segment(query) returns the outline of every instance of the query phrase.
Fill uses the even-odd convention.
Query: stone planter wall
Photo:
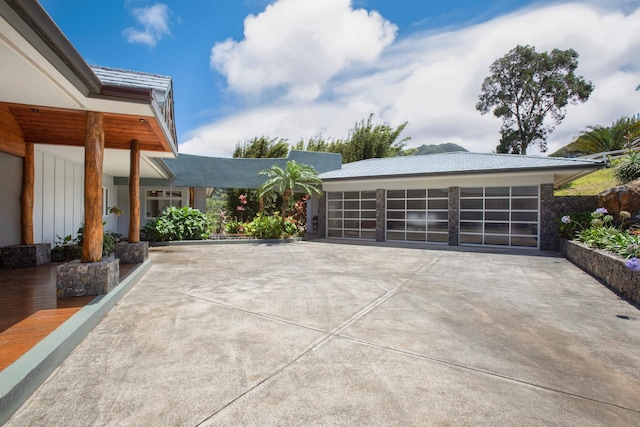
[[[640,305],[640,272],[635,272],[627,268],[622,258],[604,251],[590,248],[582,243],[573,241],[561,240],[559,249],[563,256],[582,269],[603,282],[609,287],[615,290],[628,299]]]

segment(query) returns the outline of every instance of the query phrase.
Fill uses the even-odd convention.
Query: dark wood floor
[[[57,298],[55,286],[57,263],[45,266],[31,268],[9,269],[0,269],[0,370],[4,369],[29,350],[96,297]],[[130,273],[138,265],[132,264],[124,264],[119,266],[121,279]]]

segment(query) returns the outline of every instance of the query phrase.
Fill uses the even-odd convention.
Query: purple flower
[[[636,272],[640,271],[640,259],[636,258],[637,257],[633,257],[625,261],[626,266],[631,270]]]
[[[608,212],[606,208],[602,207],[601,208],[597,208],[595,212],[601,214],[607,214]]]
[[[565,224],[569,224],[571,221],[571,217],[567,215],[561,218],[561,222]]]

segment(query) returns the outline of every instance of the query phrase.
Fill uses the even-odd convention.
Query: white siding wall
[[[68,235],[75,237],[78,229],[83,224],[84,206],[84,194],[83,190],[84,176],[84,166],[46,151],[39,150],[36,144],[35,155],[35,183],[34,206],[34,239],[36,243],[55,243],[58,239]],[[103,175],[103,187],[109,188],[109,206],[116,205],[117,193],[111,176]],[[113,231],[117,231],[114,215],[103,216],[103,221],[107,221],[106,228]]]
[[[20,199],[22,176],[22,158],[4,153],[0,153],[0,224],[0,246],[16,245],[20,243]]]

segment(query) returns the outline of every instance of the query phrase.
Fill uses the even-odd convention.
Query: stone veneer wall
[[[541,222],[542,226],[541,235],[541,240],[544,232],[547,239],[547,245],[543,248],[541,243],[541,249],[550,250],[558,250],[560,238],[559,233],[559,225],[558,221],[562,216],[576,212],[590,212],[595,210],[598,206],[598,196],[554,196],[550,210],[546,210],[546,216],[541,215]]]
[[[385,210],[386,206],[386,189],[377,189],[376,192],[376,241],[381,242],[386,241],[385,235],[386,223],[385,225],[386,214]]]
[[[569,260],[576,265],[596,278],[602,281],[609,287],[615,290],[628,299],[636,303],[640,304],[640,272],[635,272],[626,267],[624,260],[622,258],[604,251],[590,248],[582,243],[573,241],[567,241],[563,239],[559,245],[561,253]]]
[[[459,204],[460,187],[448,187],[448,204],[449,208],[448,217],[449,229],[448,244],[452,246],[459,246]]]

